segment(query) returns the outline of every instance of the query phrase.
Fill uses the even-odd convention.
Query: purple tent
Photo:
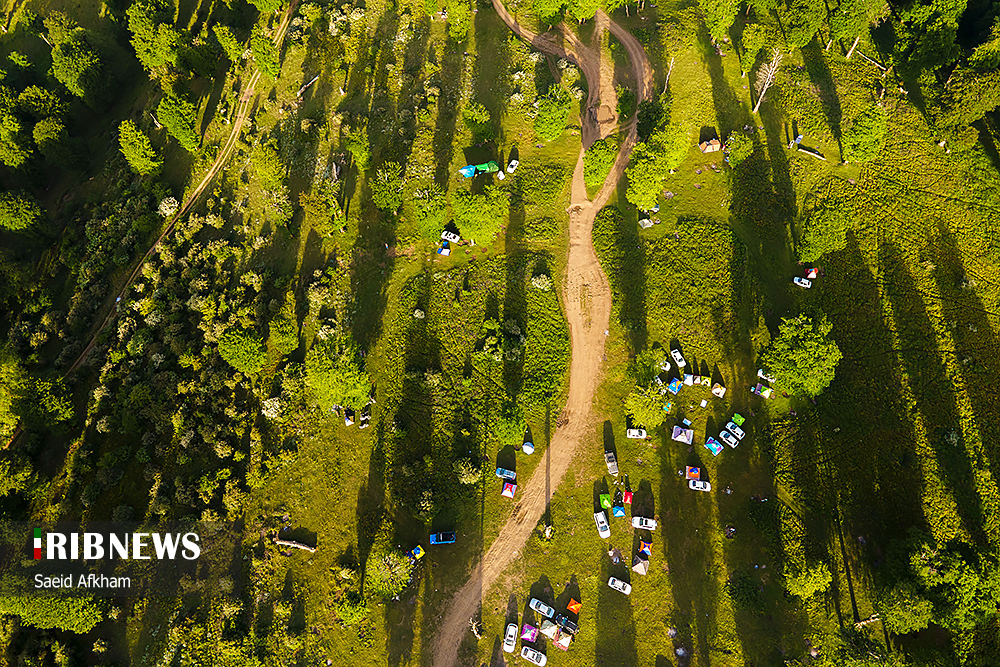
[[[521,639],[530,642],[534,642],[537,638],[539,633],[537,628],[528,624],[524,624],[522,628]]]

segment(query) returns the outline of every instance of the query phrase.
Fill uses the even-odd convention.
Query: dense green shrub
[[[630,415],[635,423],[649,430],[653,430],[657,428],[665,421],[667,414],[657,388],[653,386],[635,387],[625,399],[625,412]]]
[[[50,596],[24,595],[0,597],[0,614],[17,615],[24,624],[43,629],[58,629],[81,634],[87,633],[103,619],[103,613],[91,597]]]
[[[78,36],[66,42],[55,45],[51,52],[52,58],[51,72],[54,78],[64,85],[72,94],[84,100],[87,105],[98,110],[104,108],[107,104],[105,75],[103,65],[98,55],[88,44],[83,36]]]
[[[617,105],[616,110],[620,121],[624,122],[630,118],[635,108],[635,92],[629,87],[620,85],[616,87],[617,101]]]
[[[238,329],[227,331],[220,339],[218,344],[220,356],[235,369],[247,375],[253,375],[260,371],[266,360],[262,339],[255,333]]]
[[[437,243],[440,239],[440,235],[445,225],[447,210],[447,202],[444,193],[436,183],[431,183],[427,188],[415,190],[411,200],[420,237],[428,241]]]
[[[332,339],[319,342],[310,349],[305,359],[306,373],[306,383],[312,391],[321,408],[328,411],[336,405],[354,408],[360,408],[367,403],[371,390],[370,378],[359,362],[360,355],[357,348],[349,337],[338,340]]]
[[[493,433],[502,447],[508,445],[520,446],[526,430],[526,423],[522,407],[515,400],[506,400],[499,407],[492,428]]]
[[[725,146],[725,151],[728,163],[734,168],[741,164],[752,155],[756,147],[754,139],[746,133],[742,132],[733,132],[727,140]]]
[[[887,126],[887,111],[879,105],[872,105],[845,127],[842,136],[845,162],[864,162],[877,157],[883,145]]]
[[[380,209],[386,211],[395,211],[403,203],[403,168],[398,162],[388,161],[378,168],[375,176],[370,182],[373,203]]]
[[[626,199],[641,210],[648,210],[655,207],[662,187],[663,179],[682,162],[689,149],[687,132],[677,125],[670,125],[653,133],[648,142],[638,142],[633,150],[629,166],[626,170],[628,185],[626,192]]]
[[[462,111],[463,120],[472,134],[474,143],[482,143],[490,140],[494,137],[493,125],[488,110],[481,104],[477,102],[469,102]]]
[[[823,203],[809,213],[804,226],[799,251],[799,256],[803,261],[812,262],[829,253],[836,252],[845,248],[847,243],[847,233],[850,217],[848,205],[844,202],[837,200],[833,200]]]
[[[358,594],[348,594],[335,604],[335,610],[337,617],[344,626],[353,626],[358,624],[368,616],[369,612],[369,608],[363,599]]]
[[[200,138],[195,128],[196,120],[196,109],[193,104],[170,93],[166,93],[161,99],[157,108],[157,115],[159,120],[171,135],[176,139],[182,147],[191,152],[196,151],[200,142]]]
[[[130,119],[122,122],[119,128],[119,142],[120,150],[135,173],[142,175],[149,175],[156,172],[162,164],[162,160],[157,159],[157,154],[146,134],[139,130]]]
[[[509,215],[509,201],[507,192],[494,185],[486,187],[484,193],[476,194],[464,188],[457,188],[452,191],[452,206],[455,222],[464,238],[478,239],[483,243],[490,241],[506,223]]]
[[[42,214],[42,210],[38,203],[28,194],[24,192],[7,191],[0,194],[0,227],[12,231],[23,231],[35,225]]]
[[[391,525],[386,521],[377,533],[368,556],[365,571],[363,592],[367,596],[378,599],[389,599],[398,595],[406,588],[411,576],[413,564],[393,543]]]
[[[824,315],[816,320],[804,314],[794,318],[782,318],[778,335],[764,351],[760,360],[761,365],[776,378],[775,386],[791,394],[819,395],[832,381],[842,354],[834,341],[829,336],[832,326]]]
[[[826,563],[820,562],[807,566],[803,564],[792,565],[786,563],[784,571],[785,587],[790,593],[800,598],[805,599],[817,593],[828,589],[832,581],[832,576]]]
[[[539,99],[539,104],[534,122],[534,128],[538,136],[543,140],[550,141],[558,138],[563,132],[566,127],[572,104],[572,98],[568,92],[560,86],[553,86],[546,95]]]
[[[296,350],[299,346],[299,339],[298,328],[294,319],[283,313],[281,313],[271,321],[269,328],[271,342],[274,348],[283,355],[287,355]]]
[[[371,159],[371,153],[368,135],[365,128],[357,128],[345,131],[344,144],[345,148],[352,154],[355,164],[360,171],[364,171],[369,168]]]
[[[220,47],[232,65],[237,65],[241,62],[244,49],[243,47],[233,34],[230,28],[221,24],[217,24],[213,26],[213,32]]]
[[[617,157],[619,149],[618,137],[610,136],[595,142],[587,149],[584,155],[584,178],[587,188],[598,188],[603,184]]]
[[[286,170],[273,140],[258,142],[250,151],[250,166],[256,183],[262,190],[273,191],[282,189],[285,184]]]

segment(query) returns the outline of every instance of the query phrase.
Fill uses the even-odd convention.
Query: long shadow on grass
[[[509,217],[505,239],[506,262],[505,267],[506,279],[504,295],[503,313],[504,321],[513,320],[522,332],[529,326],[525,290],[529,273],[534,258],[526,252],[522,245],[525,216],[524,200],[522,196],[513,196],[511,200]],[[510,359],[505,354],[503,368],[504,385],[509,396],[514,397],[520,392],[523,382],[524,361],[522,348],[522,357]],[[518,178],[515,183],[515,195],[519,195],[522,179]]]
[[[634,667],[639,664],[636,643],[636,630],[630,597],[610,588],[606,582],[613,576],[626,582],[631,581],[630,556],[624,554],[620,564],[613,564],[610,558],[602,555],[600,579],[597,584],[597,601],[595,619],[597,635],[594,662],[595,667]],[[641,581],[632,585],[640,585]]]
[[[899,354],[907,381],[923,420],[925,433],[935,453],[945,485],[953,494],[961,520],[969,533],[980,545],[985,543],[985,520],[980,497],[975,489],[973,467],[965,447],[954,389],[936,346],[937,338],[920,292],[899,251],[892,245],[886,244],[881,247],[879,262],[899,339]]]
[[[716,53],[705,25],[701,24],[697,33],[698,46],[703,60],[707,65],[712,87],[712,96],[721,140],[727,139],[730,133],[749,125],[754,125],[754,121],[747,109],[731,88],[725,75],[720,56]],[[705,119],[706,125],[709,119]]]
[[[448,188],[449,172],[454,152],[454,141],[457,118],[457,107],[460,95],[461,75],[463,67],[463,58],[462,45],[455,47],[449,41],[444,47],[439,78],[437,82],[440,89],[440,95],[437,101],[438,112],[433,143],[434,154],[436,159],[435,182],[445,190]]]
[[[595,249],[611,285],[619,321],[626,332],[633,351],[639,351],[645,347],[647,338],[646,288],[645,266],[646,258],[646,246],[639,237],[636,225],[627,223],[620,210],[613,206],[606,206],[596,216],[592,233]]]
[[[371,201],[370,190],[365,182],[362,193],[361,215],[358,220],[358,232],[351,259],[351,286],[354,297],[354,312],[350,324],[355,341],[364,349],[370,349],[380,334],[387,296],[385,290],[394,268],[394,255],[388,249],[395,246],[395,220],[391,215],[378,210]]]
[[[476,54],[474,77],[475,84],[474,99],[485,106],[490,116],[494,136],[503,143],[502,121],[506,113],[512,91],[511,78],[509,74],[511,60],[509,44],[509,32],[506,25],[492,7],[485,9],[484,3],[478,3],[484,8],[476,13],[474,23]]]
[[[838,144],[841,160],[843,159],[843,148],[841,142],[841,129],[842,111],[834,80],[824,57],[824,53],[815,37],[810,43],[801,49],[806,70],[812,83],[817,90],[823,110],[832,133]]]

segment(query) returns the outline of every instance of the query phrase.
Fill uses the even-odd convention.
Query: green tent
[[[600,503],[602,507],[606,509],[611,508],[611,499],[610,494],[605,493],[600,495]]]

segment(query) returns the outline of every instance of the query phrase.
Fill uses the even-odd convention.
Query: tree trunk
[[[861,34],[859,34],[855,39],[853,43],[846,56],[846,59],[850,59],[856,47],[859,42]]]

